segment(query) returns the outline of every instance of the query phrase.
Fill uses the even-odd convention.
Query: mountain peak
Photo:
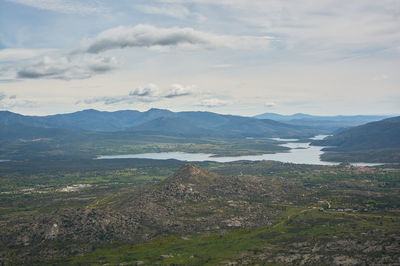
[[[196,165],[191,163],[188,163],[184,165],[176,172],[178,173],[182,173],[192,175],[198,175],[203,173],[201,172],[205,172],[205,170]]]
[[[167,182],[192,183],[206,183],[211,181],[219,177],[219,175],[207,171],[194,164],[190,163],[188,163],[184,165],[179,169],[171,176],[166,179]]]
[[[160,112],[171,113],[172,111],[165,109],[152,108],[148,110],[145,112],[153,113],[158,112],[156,113]]]
[[[101,111],[94,109],[85,109],[81,111],[77,111],[79,112],[84,113],[100,113]]]

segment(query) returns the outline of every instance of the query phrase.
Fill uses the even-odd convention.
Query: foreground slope
[[[343,160],[354,161],[377,162],[400,162],[400,117],[394,117],[370,123],[345,130],[332,136],[328,137],[323,140],[318,140],[311,143],[314,145],[333,146],[334,147],[324,149],[325,151],[336,152],[334,153],[325,153],[322,158],[328,160]]]

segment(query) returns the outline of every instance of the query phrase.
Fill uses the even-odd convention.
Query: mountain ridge
[[[365,124],[342,131],[337,134],[328,137],[323,140],[316,140],[312,142],[312,145],[335,146],[334,150],[366,150],[371,149],[394,148],[400,148],[400,116]]]
[[[168,110],[158,109],[153,109],[143,112],[132,110],[125,110],[113,112],[99,111],[91,109],[71,113],[46,116],[26,116],[6,111],[0,112],[0,125],[7,126],[5,125],[22,124],[28,126],[47,128],[60,128],[79,131],[112,132],[125,131],[130,131],[157,132],[161,134],[183,134],[197,136],[201,135],[210,136],[251,137],[271,137],[284,136],[288,137],[299,136],[303,137],[310,136],[321,133],[327,133],[315,128],[298,125],[291,125],[267,119],[257,119],[249,117],[229,115],[225,115],[209,112],[173,112]]]
[[[323,149],[326,152],[320,157],[324,160],[337,161],[352,161],[375,162],[379,163],[384,162],[400,162],[400,116],[398,116],[362,125],[345,130],[339,132],[322,140],[315,140],[310,145],[331,146]]]
[[[377,121],[391,117],[387,115],[354,115],[346,116],[342,115],[332,116],[318,116],[300,113],[289,115],[282,115],[274,113],[265,113],[252,117],[259,119],[272,119],[281,122],[293,125],[301,125],[306,126],[317,127],[328,130],[331,132],[335,132],[343,129],[360,125],[374,121]]]

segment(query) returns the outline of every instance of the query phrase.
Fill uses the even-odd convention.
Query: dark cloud
[[[146,97],[156,97],[160,95],[160,89],[154,84],[148,84],[147,86],[143,87],[139,87],[132,90],[129,94],[129,96]]]
[[[82,58],[78,59],[73,59],[65,57],[55,59],[46,56],[39,61],[27,65],[18,71],[17,74],[18,78],[29,79],[36,79],[40,78],[69,80],[74,79],[85,79],[97,74],[108,72],[117,68],[118,64],[117,60],[113,57]]]
[[[119,64],[118,63],[115,57],[101,57],[96,60],[94,60],[92,61],[87,64],[87,68],[92,71],[92,72],[97,74],[99,73],[103,73],[111,71],[117,68]]]
[[[127,27],[121,26],[107,30],[101,33],[96,37],[83,43],[81,47],[73,52],[73,54],[82,53],[90,53],[94,54],[113,49],[120,49],[128,47],[176,47],[180,46],[194,48],[212,49],[219,48],[237,48],[239,47],[248,48],[255,45],[259,46],[268,44],[270,40],[265,37],[243,36],[239,36],[219,35],[198,31],[191,28],[180,28],[176,27],[170,28],[159,28],[149,25],[138,25],[133,27]]]
[[[88,104],[92,104],[101,103],[105,105],[111,105],[115,104],[124,103],[129,104],[137,102],[153,102],[160,101],[164,99],[174,98],[179,97],[188,96],[193,94],[192,90],[196,87],[194,86],[185,86],[178,84],[173,84],[169,89],[165,90],[161,90],[157,85],[151,83],[143,87],[138,87],[132,90],[128,95],[118,96],[112,96],[98,97],[77,101],[76,104],[82,104],[80,103]]]

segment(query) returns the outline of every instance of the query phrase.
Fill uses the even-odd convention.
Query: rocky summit
[[[223,177],[214,173],[209,172],[201,168],[194,164],[188,163],[179,169],[176,173],[169,177],[164,181],[167,183],[191,183],[195,184],[206,183],[215,181],[215,179],[219,178],[223,178]]]

